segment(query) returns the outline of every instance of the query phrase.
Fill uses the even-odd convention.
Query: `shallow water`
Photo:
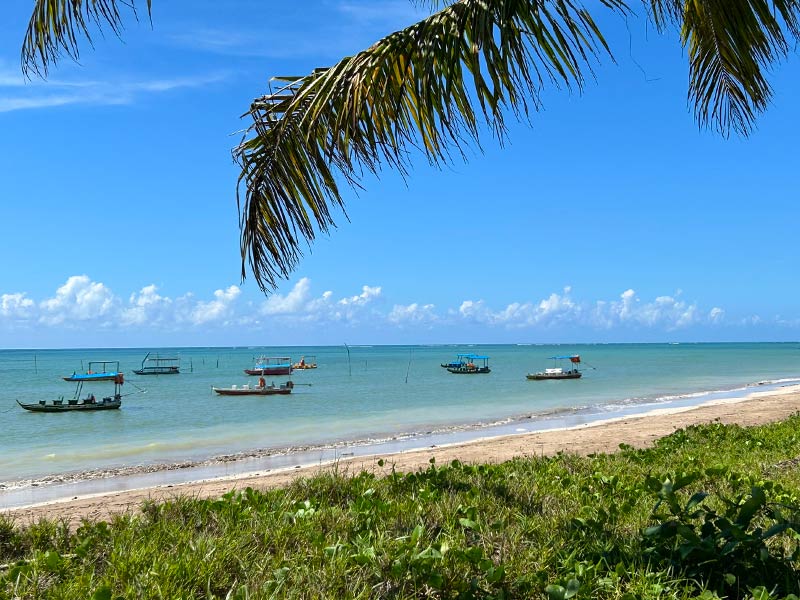
[[[758,382],[800,379],[800,347],[795,343],[750,343],[746,344],[633,344],[546,346],[525,345],[349,347],[349,359],[345,347],[261,348],[217,348],[0,351],[0,425],[0,481],[9,487],[53,474],[200,460],[215,456],[260,449],[315,446],[350,440],[385,439],[402,434],[434,431],[448,426],[495,422],[521,415],[533,415],[536,421],[564,412],[597,415],[694,398],[711,391],[741,389]],[[121,410],[72,414],[35,414],[20,409],[14,400],[35,401],[71,395],[75,387],[60,377],[85,369],[89,360],[118,360],[127,377]],[[256,383],[242,372],[260,354],[294,357],[316,355],[317,370],[297,371],[290,377],[298,385],[290,396],[254,397],[221,397],[211,393],[211,387]],[[524,374],[551,366],[548,356],[581,353],[585,370],[582,380],[528,382]],[[139,376],[132,374],[148,350],[181,356],[181,375]],[[461,351],[490,355],[492,371],[489,375],[454,375],[439,367]],[[99,396],[109,394],[114,385],[108,381],[85,386]],[[276,384],[288,378],[275,377]]]

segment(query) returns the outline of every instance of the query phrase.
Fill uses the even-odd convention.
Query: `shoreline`
[[[386,452],[373,445],[361,445],[370,453],[344,453],[300,464],[291,464],[272,469],[261,468],[194,480],[100,491],[4,507],[0,511],[20,523],[29,523],[42,518],[65,519],[74,527],[83,519],[108,519],[111,515],[136,511],[145,500],[161,501],[180,494],[201,497],[218,496],[232,489],[280,487],[297,478],[328,469],[335,469],[341,472],[356,472],[364,469],[380,474],[387,474],[394,468],[401,471],[411,471],[427,467],[432,457],[440,464],[456,459],[466,462],[501,462],[515,457],[550,455],[561,451],[582,454],[616,451],[621,442],[638,448],[652,444],[655,440],[685,426],[714,421],[745,426],[762,424],[786,418],[800,410],[800,385],[783,385],[775,389],[755,390],[744,396],[713,398],[699,404],[666,407],[650,406],[650,410],[538,431],[519,431]],[[386,461],[383,467],[378,466],[379,459]],[[120,481],[120,476],[107,481]]]
[[[490,421],[467,422],[448,425],[427,425],[415,431],[376,434],[369,436],[298,445],[262,447],[203,457],[70,471],[4,481],[0,481],[0,511],[78,496],[83,496],[171,484],[176,485],[206,480],[240,476],[260,471],[270,471],[338,460],[344,457],[406,452],[430,446],[444,446],[508,435],[568,429],[583,425],[646,414],[654,410],[677,410],[694,407],[718,400],[743,400],[754,392],[778,391],[797,386],[800,390],[800,380],[795,378],[758,382],[731,388],[688,393],[633,402],[629,399],[611,403],[547,409],[538,412],[518,414]]]

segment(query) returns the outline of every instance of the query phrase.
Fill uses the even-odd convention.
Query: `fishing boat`
[[[277,386],[273,383],[268,385],[254,386],[252,387],[246,384],[240,387],[234,385],[228,388],[222,388],[212,387],[212,390],[219,395],[233,396],[260,395],[264,396],[269,395],[286,395],[290,394],[294,386],[293,381],[288,381],[284,384],[281,384]]]
[[[316,357],[311,355],[307,356],[309,357],[303,356],[298,362],[293,364],[292,367],[293,370],[300,370],[315,369],[317,368]]]
[[[552,368],[547,368],[543,371],[535,373],[530,373],[525,376],[530,380],[551,380],[574,379],[581,378],[582,373],[575,365],[580,364],[581,360],[579,355],[569,355],[565,356],[556,356],[548,358],[554,361]],[[561,366],[564,360],[569,360],[571,364],[566,370]]]
[[[88,366],[87,373],[81,373],[73,372],[71,376],[62,377],[66,381],[82,382],[91,381],[114,381],[117,376],[121,374],[119,370],[119,361],[89,361]]]
[[[73,398],[67,399],[66,404],[63,397],[52,401],[40,400],[35,403],[22,403],[17,398],[17,402],[23,409],[33,412],[77,412],[119,409],[122,402],[121,387],[125,381],[122,373],[118,373],[114,381],[114,395],[97,399],[92,392],[81,398],[84,381],[79,381]]]
[[[271,357],[261,356],[256,359],[253,368],[249,369],[244,369],[245,374],[253,376],[262,376],[289,375],[292,371],[291,357]]]
[[[468,359],[474,355],[470,353],[459,353],[454,361],[446,363],[442,363],[439,365],[443,368],[459,368],[465,366],[469,361]]]
[[[157,375],[180,374],[180,359],[171,357],[161,357],[158,354],[151,358],[149,351],[143,360],[140,369],[134,369],[133,372],[138,375]]]
[[[459,374],[481,374],[490,373],[491,371],[488,365],[489,356],[484,356],[471,354],[458,355],[464,358],[465,362],[457,366],[450,366],[446,367],[450,373]]]

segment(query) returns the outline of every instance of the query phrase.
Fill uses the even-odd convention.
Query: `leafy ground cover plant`
[[[0,598],[394,598],[490,599],[537,598],[564,600],[571,598],[790,598],[798,592],[798,497],[799,416],[780,423],[751,429],[713,423],[676,432],[643,451],[623,446],[617,454],[582,457],[568,454],[519,458],[500,465],[430,464],[428,469],[378,478],[369,473],[325,472],[274,491],[240,490],[216,499],[183,498],[144,505],[140,514],[119,515],[107,523],[86,522],[72,533],[63,524],[46,522],[19,528],[7,517],[0,517]]]

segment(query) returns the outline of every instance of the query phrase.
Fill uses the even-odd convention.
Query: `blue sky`
[[[750,139],[727,138],[699,129],[686,103],[687,67],[676,34],[659,35],[641,18],[624,22],[595,9],[618,62],[603,61],[581,95],[551,88],[531,125],[510,122],[509,138],[503,148],[488,135],[468,152],[468,161],[437,171],[420,158],[406,181],[390,171],[364,181],[365,191],[346,193],[349,220],[340,214],[339,228],[307,250],[295,273],[270,297],[263,296],[251,277],[241,282],[235,185],[238,173],[229,153],[247,122],[238,118],[274,75],[297,75],[325,66],[424,16],[407,0],[311,0],[301,3],[221,2],[202,0],[187,5],[154,0],[153,20],[128,18],[121,42],[112,33],[94,34],[94,48],[84,43],[79,64],[63,59],[45,81],[22,79],[18,57],[31,3],[12,3],[0,28],[0,223],[0,347],[38,347],[381,343],[797,340],[800,336],[797,231],[796,139],[800,139],[796,114],[800,62],[794,54],[771,74],[776,97]]]

